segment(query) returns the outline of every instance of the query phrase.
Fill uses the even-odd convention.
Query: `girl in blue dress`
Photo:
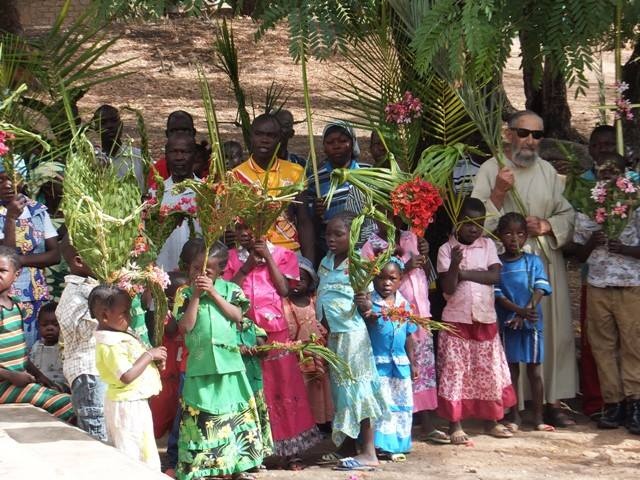
[[[364,320],[354,305],[355,293],[350,285],[348,271],[349,265],[348,258],[350,227],[354,218],[353,214],[342,212],[333,217],[326,226],[326,238],[329,252],[322,260],[318,271],[319,281],[316,309],[317,318],[329,328],[328,347],[332,350],[350,366],[352,376],[348,377],[341,373],[331,369],[330,376],[335,413],[334,412],[332,439],[336,445],[341,445],[341,453],[355,452],[355,438],[359,439],[361,449],[358,455],[341,459],[336,468],[343,470],[371,470],[378,464],[374,443],[372,423],[381,418],[386,412],[385,400],[380,391],[380,382],[374,361],[370,340]]]
[[[542,431],[553,431],[553,427],[543,422],[543,386],[541,367],[544,357],[543,317],[540,302],[543,296],[551,295],[551,287],[541,259],[536,255],[522,252],[522,248],[527,240],[527,225],[525,217],[515,212],[511,212],[501,217],[496,231],[505,249],[505,253],[499,257],[503,265],[499,284],[495,286],[496,308],[505,353],[511,375],[512,385],[517,385],[519,379],[520,363],[525,363],[531,390],[534,424],[536,429]],[[513,431],[517,429],[521,421],[516,404],[508,415],[507,428]]]
[[[408,302],[398,290],[402,281],[403,266],[400,260],[394,258],[384,266],[373,282],[374,290],[369,298],[357,297],[358,306],[367,323],[377,370],[380,377],[380,390],[386,399],[391,412],[387,418],[378,419],[373,423],[375,448],[395,462],[405,460],[404,454],[411,450],[411,435],[413,404],[413,392],[412,385],[413,371],[412,364],[414,347],[412,334],[417,331],[417,326],[409,322],[392,321],[389,316],[389,309],[403,310],[410,314],[411,308]]]

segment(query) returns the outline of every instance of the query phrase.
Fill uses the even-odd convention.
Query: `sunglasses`
[[[544,131],[540,130],[531,130],[523,128],[510,128],[510,130],[515,131],[518,137],[521,138],[525,138],[529,136],[530,134],[535,140],[541,139],[544,135]]]

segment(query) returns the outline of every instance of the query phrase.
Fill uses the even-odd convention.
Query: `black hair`
[[[57,307],[58,307],[58,303],[54,301],[50,301],[41,306],[38,312],[38,319],[40,319],[41,315],[47,313],[54,313],[54,315]]]
[[[181,264],[181,268],[185,269],[189,267],[194,258],[200,253],[204,251],[205,244],[202,237],[195,237],[188,240],[183,246],[180,253],[179,258],[179,263]]]
[[[95,120],[104,113],[113,113],[119,116],[119,110],[115,107],[111,105],[107,104],[103,104],[96,109],[94,113],[93,118]]]
[[[127,292],[115,285],[110,285],[102,284],[95,287],[91,292],[88,299],[88,303],[90,315],[94,318],[97,318],[97,310],[104,308],[111,308],[120,297],[125,297],[131,302],[131,298]]]
[[[229,251],[226,245],[220,241],[216,241],[210,248],[208,252],[208,259],[215,258],[219,259],[219,264],[221,269],[225,268],[228,261],[229,255]],[[191,262],[199,255],[205,253],[205,249],[206,251],[204,240],[199,248],[193,252],[193,257],[191,258]]]
[[[459,217],[461,218],[470,212],[476,212],[481,213],[484,217],[486,214],[486,208],[483,202],[479,199],[472,197],[466,197],[463,201],[461,206],[460,211]]]
[[[510,224],[515,223],[519,224],[526,229],[527,226],[526,219],[523,215],[517,212],[508,212],[500,218],[498,224],[497,228],[497,232],[500,233],[506,229]]]
[[[252,131],[257,125],[269,122],[273,122],[277,125],[280,130],[281,126],[279,119],[273,114],[269,113],[263,113],[265,114],[258,115],[253,121],[251,125]]]
[[[16,252],[15,248],[7,247],[9,246],[0,245],[0,257],[3,257],[9,260],[16,270],[20,270],[22,266],[21,261],[19,256]]]
[[[346,228],[348,232],[349,231],[353,222],[357,216],[355,213],[348,211],[342,211],[337,214],[330,219],[330,221],[337,220],[341,221]]]
[[[616,133],[615,127],[610,125],[598,125],[598,126],[594,128],[590,135],[589,139],[589,143],[590,143],[594,140],[596,136],[598,136],[602,134],[610,134],[615,135]]]
[[[626,159],[622,156],[616,152],[605,152],[599,155],[598,163],[602,166],[609,163],[614,163],[623,173],[626,166]]]
[[[192,127],[192,129],[194,125],[194,121],[193,118],[191,114],[183,110],[177,110],[170,113],[167,118],[166,128],[168,129],[169,128],[169,124],[173,118],[178,116],[183,117],[185,117],[189,119]]]
[[[242,151],[243,150],[243,146],[239,142],[232,140],[227,140],[229,141],[225,141],[222,145],[223,149],[223,153],[226,154],[229,149],[233,148],[238,148]]]

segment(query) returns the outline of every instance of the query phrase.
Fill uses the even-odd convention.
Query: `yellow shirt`
[[[268,173],[267,185],[271,192],[276,193],[276,189],[292,185],[300,181],[304,174],[304,168],[299,165],[293,163],[282,159],[277,159],[268,172],[260,167],[250,156],[248,160],[239,165],[233,169],[234,174],[241,180],[245,182],[254,184],[256,183],[261,184]],[[267,234],[267,240],[275,245],[296,251],[300,248],[297,230],[295,224],[287,217],[285,211],[276,221]]]
[[[161,383],[159,373],[154,363],[149,364],[140,376],[128,384],[123,383],[120,379],[123,374],[127,372],[146,350],[142,343],[133,336],[127,333],[113,331],[99,330],[95,332],[96,344],[96,367],[101,378],[107,385],[107,397],[113,401],[129,401],[146,399],[159,393],[161,389]]]

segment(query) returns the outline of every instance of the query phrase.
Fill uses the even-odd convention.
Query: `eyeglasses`
[[[544,131],[540,130],[531,130],[523,128],[510,128],[510,130],[515,131],[518,137],[521,138],[525,138],[529,136],[531,134],[533,138],[537,140],[541,139],[544,135]]]

